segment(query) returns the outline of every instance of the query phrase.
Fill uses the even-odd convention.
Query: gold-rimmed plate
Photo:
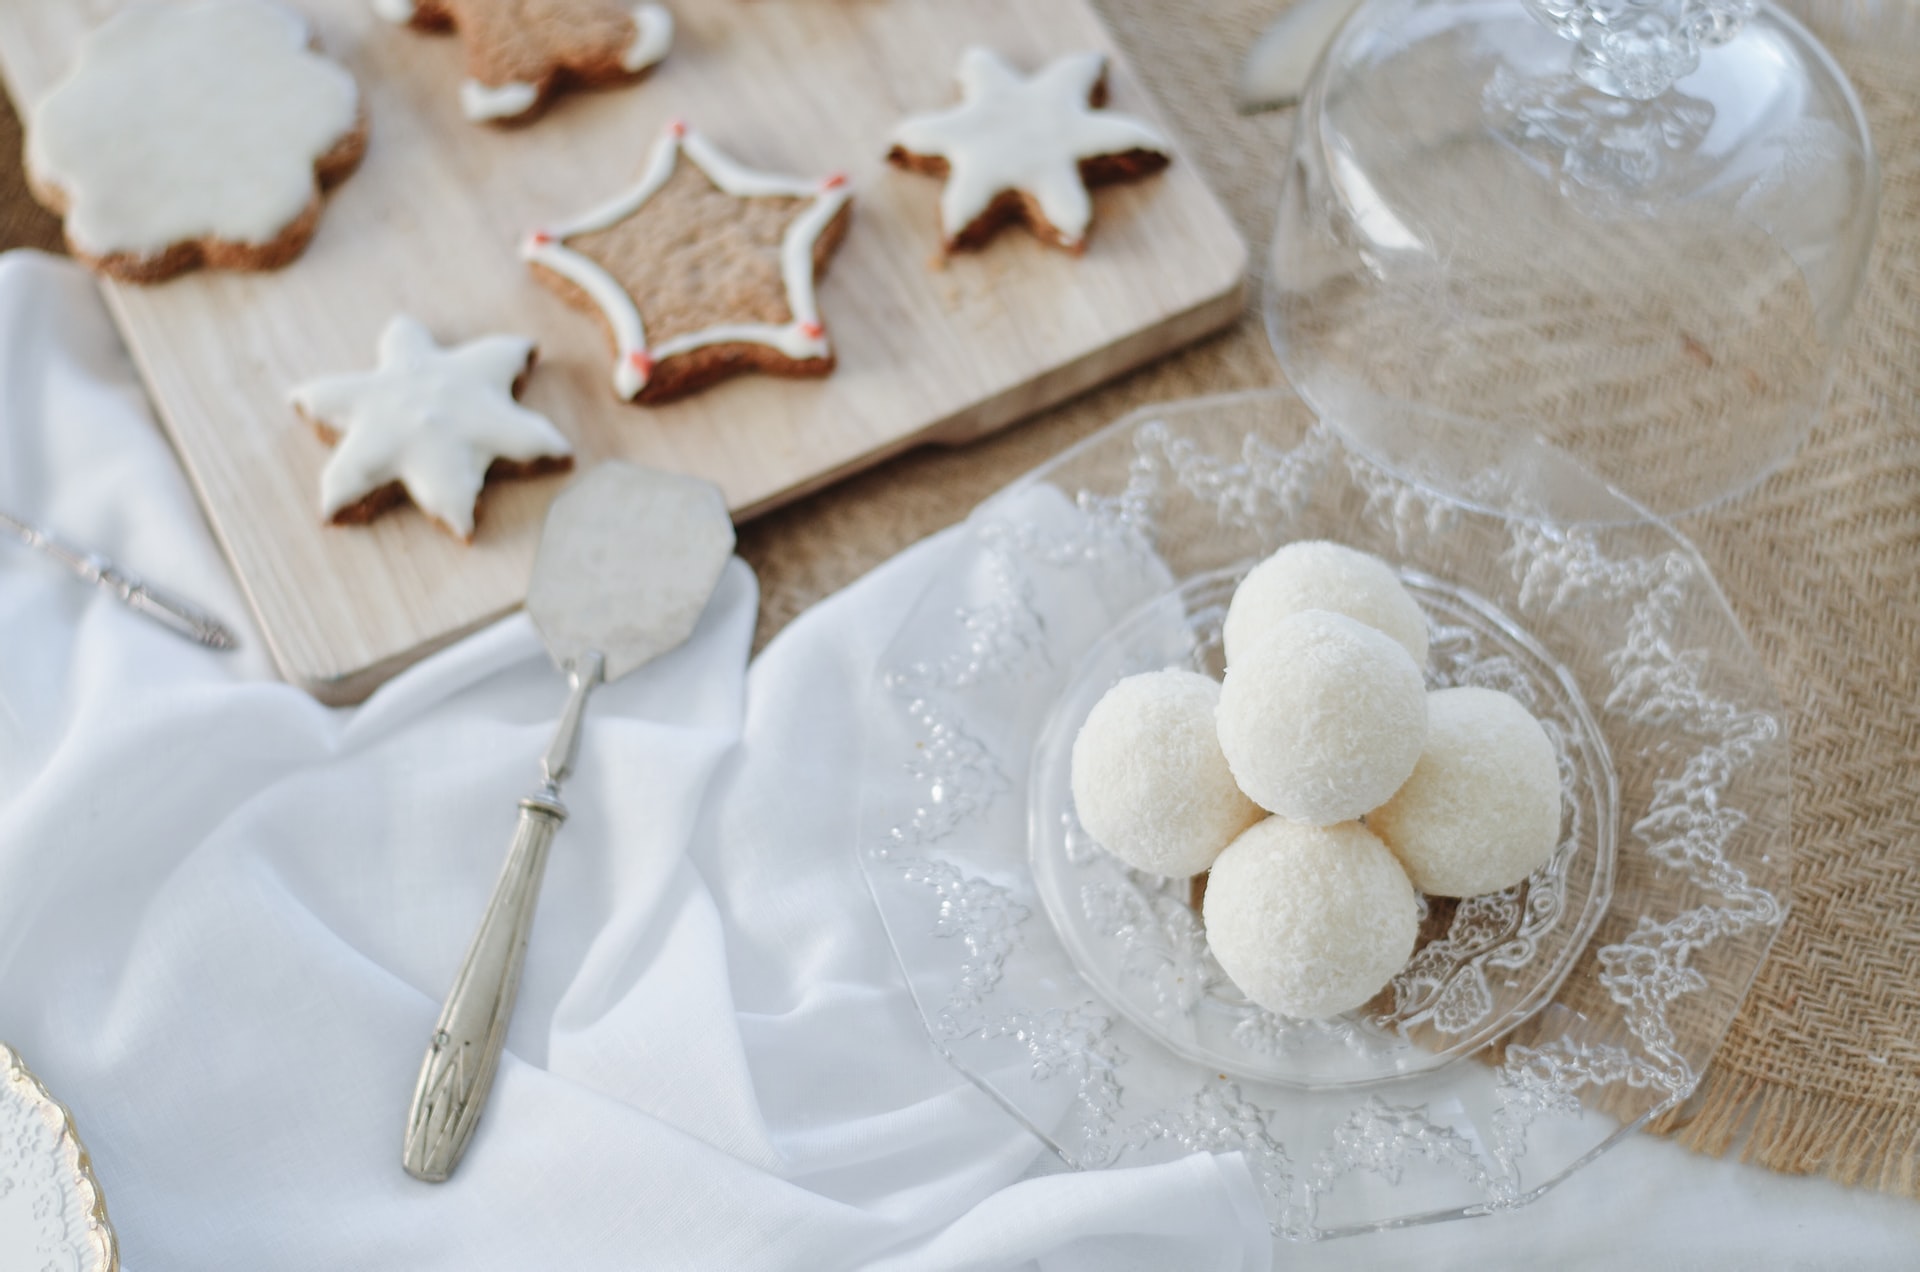
[[[27,1269],[73,1269],[77,1272],[118,1272],[117,1239],[107,1217],[104,1198],[70,1114],[9,1046],[0,1042],[0,1267]]]

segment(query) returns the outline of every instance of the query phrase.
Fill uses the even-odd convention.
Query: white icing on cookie
[[[768,346],[795,360],[825,357],[831,349],[817,307],[814,286],[814,251],[818,239],[851,197],[843,176],[811,181],[747,168],[714,147],[707,139],[675,120],[657,142],[638,181],[623,193],[567,222],[529,236],[522,245],[522,258],[551,270],[579,286],[604,314],[616,341],[615,392],[629,401],[644,389],[655,366],[669,357],[716,344],[751,343]],[[595,261],[565,244],[568,237],[608,228],[634,214],[667,183],[682,153],[722,191],[734,197],[799,197],[813,200],[787,226],[782,236],[781,265],[790,318],[785,324],[721,323],[648,347],[642,315],[624,287]]]
[[[203,0],[183,6],[140,5],[128,9],[87,36],[68,75],[32,110],[26,160],[35,180],[64,194],[69,239],[86,254],[156,256],[175,244],[206,239],[259,246],[276,240],[317,198],[314,164],[357,128],[359,92],[347,71],[311,50],[305,20],[265,0]]]
[[[371,0],[371,5],[376,15],[394,24],[405,24],[411,21],[416,11],[415,0]]]
[[[514,400],[513,383],[528,370],[534,347],[530,340],[506,335],[485,336],[450,349],[440,348],[418,320],[396,313],[379,338],[377,370],[321,377],[295,387],[288,397],[297,409],[340,435],[322,475],[321,512],[325,520],[397,480],[420,509],[467,540],[473,536],[475,504],[490,466],[496,458],[522,463],[572,454],[570,445],[549,420]]]
[[[538,84],[514,82],[493,86],[469,79],[460,86],[460,103],[463,114],[470,120],[485,121],[514,118],[529,112],[541,99],[541,90]],[[631,15],[635,28],[634,40],[620,55],[620,66],[629,73],[637,73],[659,63],[671,49],[674,32],[673,20],[668,10],[656,3],[643,3],[633,7]],[[405,22],[412,16],[413,0],[374,0],[375,6],[405,7],[406,15],[393,20]]]
[[[463,80],[459,90],[459,99],[463,114],[470,120],[481,121],[517,117],[532,109],[539,101],[540,93],[537,85],[513,81],[499,86],[487,86],[475,80]]]
[[[1167,153],[1171,145],[1159,132],[1134,117],[1091,108],[1088,100],[1104,71],[1105,57],[1093,51],[1060,56],[1031,77],[1023,77],[996,53],[979,47],[964,52],[958,74],[963,103],[945,111],[909,117],[893,129],[891,142],[912,154],[944,157],[950,168],[940,207],[943,232],[950,243],[1003,192],[1017,189],[1033,195],[1048,221],[1073,245],[1083,240],[1091,218],[1091,201],[1078,167],[1081,160],[1139,150]]]
[[[673,20],[668,10],[656,3],[644,3],[635,6],[631,13],[636,26],[636,38],[622,56],[621,64],[627,72],[636,73],[660,62],[671,49],[674,32]]]

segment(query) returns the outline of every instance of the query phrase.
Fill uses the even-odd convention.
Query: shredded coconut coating
[[[1254,568],[1235,590],[1222,631],[1228,664],[1253,646],[1282,619],[1293,613],[1316,609],[1342,614],[1388,635],[1405,648],[1417,666],[1425,667],[1429,637],[1425,615],[1388,565],[1376,557],[1341,544],[1327,541],[1300,541],[1285,546]]]
[[[1128,677],[1111,688],[1094,707],[1076,738],[1071,755],[1071,784],[1080,822],[1097,841],[1130,867],[1169,877],[1187,877],[1205,870],[1232,840],[1264,814],[1238,790],[1220,748],[1213,720],[1221,686],[1203,674],[1171,669]]]
[[[1464,686],[1429,694],[1427,743],[1410,779],[1383,807],[1367,815],[1367,824],[1389,845],[1423,893],[1465,898],[1502,889],[1522,881],[1549,858],[1559,841],[1562,816],[1562,789],[1555,749],[1540,723],[1517,701],[1502,691]]]
[[[1384,803],[1411,774],[1425,742],[1427,702],[1421,672],[1404,648],[1390,637],[1341,614],[1311,609],[1284,617],[1259,642],[1228,665],[1216,718],[1220,745],[1241,791],[1263,808],[1294,821],[1320,826],[1355,819]]]
[[[1264,820],[1240,836],[1215,860],[1202,907],[1208,942],[1222,969],[1251,1000],[1272,1011],[1297,1018],[1327,1018],[1360,1007],[1386,986],[1413,953],[1419,925],[1417,896],[1401,865],[1375,835],[1355,821],[1324,827],[1306,826],[1275,817]]]

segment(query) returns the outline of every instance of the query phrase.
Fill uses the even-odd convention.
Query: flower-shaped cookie
[[[26,158],[30,182],[41,201],[62,214],[71,251],[95,269],[130,281],[155,282],[196,266],[259,270],[285,265],[298,255],[315,232],[323,189],[350,173],[365,149],[366,130],[357,87],[347,71],[315,52],[304,19],[266,0],[202,0],[182,6],[135,5],[88,35],[70,72],[30,112]]]

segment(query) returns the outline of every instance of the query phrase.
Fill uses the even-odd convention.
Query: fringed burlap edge
[[[1719,1066],[1710,1068],[1691,1098],[1645,1127],[1696,1152],[1715,1157],[1737,1155],[1738,1160],[1787,1174],[1824,1176],[1848,1187],[1863,1187],[1920,1200],[1920,1109],[1860,1100],[1856,1095],[1791,1087]]]

